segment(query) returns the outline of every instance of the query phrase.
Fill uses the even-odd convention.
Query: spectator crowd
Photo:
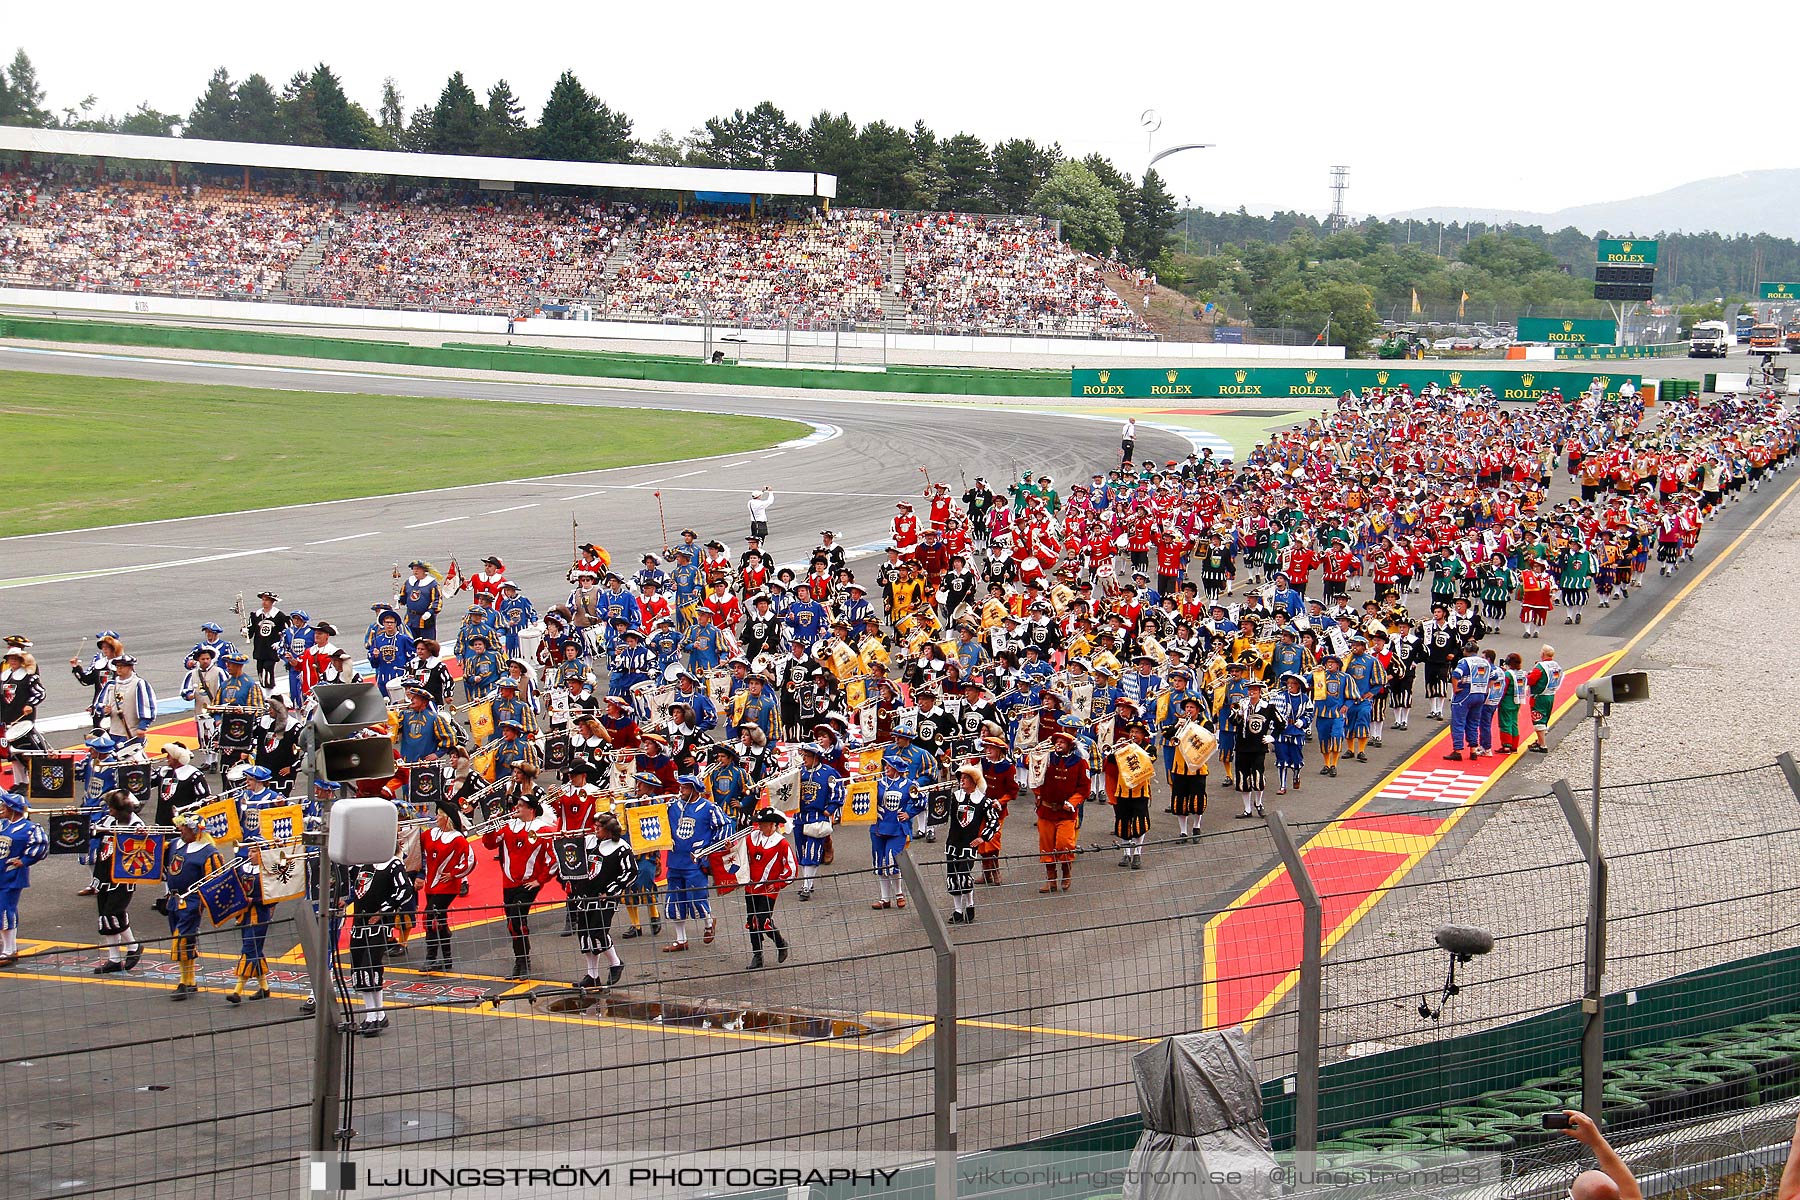
[[[334,305],[531,316],[550,306],[583,306],[595,318],[804,329],[892,324],[916,332],[1124,337],[1148,336],[1129,304],[1107,285],[1108,264],[1063,245],[1053,223],[1039,218],[843,209],[760,212],[733,205],[646,205],[563,196],[420,188],[402,194],[353,182],[311,196],[181,184],[0,175],[0,285],[128,294],[264,299]]]

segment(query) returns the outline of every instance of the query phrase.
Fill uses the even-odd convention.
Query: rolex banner
[[[1566,396],[1586,391],[1595,378],[1603,379],[1608,396],[1615,396],[1626,379],[1641,388],[1641,377],[1634,374],[1601,374],[1572,370],[1531,370],[1461,369],[1451,366],[1413,368],[1363,367],[1131,368],[1079,369],[1071,371],[1071,395],[1076,398],[1184,400],[1246,398],[1328,401],[1348,390],[1360,392],[1367,388],[1409,386],[1416,394],[1435,381],[1440,387],[1491,388],[1501,400],[1534,403],[1554,387]]]

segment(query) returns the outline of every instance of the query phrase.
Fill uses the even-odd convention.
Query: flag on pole
[[[1463,318],[1465,314],[1466,305],[1469,295],[1464,289],[1461,294],[1458,313],[1459,319]]]
[[[1416,289],[1415,287],[1411,292],[1411,312],[1416,315],[1422,311]]]

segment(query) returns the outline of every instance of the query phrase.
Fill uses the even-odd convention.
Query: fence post
[[[1279,809],[1268,816],[1266,825],[1291,879],[1303,911],[1303,948],[1297,996],[1295,1095],[1295,1150],[1302,1153],[1316,1152],[1318,1141],[1320,1096],[1322,981],[1322,901]]]
[[[901,876],[914,898],[914,907],[935,955],[936,997],[933,1027],[933,1067],[935,1179],[933,1195],[954,1198],[957,1149],[957,1120],[958,1078],[956,952],[942,916],[930,902],[917,866],[907,848],[895,856]]]
[[[316,870],[315,910],[310,921],[301,921],[300,932],[315,1005],[311,1128],[310,1145],[315,1155],[326,1156],[342,1149],[339,1136],[342,1046],[331,966],[334,949],[331,943],[331,868],[327,851],[327,835],[323,829],[306,832],[304,841]],[[302,776],[305,787],[311,788],[311,776]]]
[[[1557,780],[1551,787],[1588,865],[1589,889],[1585,930],[1583,1013],[1584,1017],[1581,1047],[1582,1089],[1582,1110],[1598,1124],[1602,1114],[1604,1077],[1604,1003],[1603,986],[1608,867],[1592,829],[1566,780]]]
[[[1800,768],[1791,752],[1783,752],[1777,755],[1776,761],[1782,770],[1790,788],[1795,793],[1796,798],[1800,798]]]

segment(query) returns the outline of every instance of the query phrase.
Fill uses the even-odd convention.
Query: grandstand
[[[245,165],[240,187],[219,187],[215,178],[117,179],[83,167],[31,168],[29,155],[22,170],[0,175],[0,286],[530,317],[549,309],[620,321],[734,325],[763,329],[883,329],[920,333],[1146,339],[1150,331],[1108,282],[1117,270],[1062,243],[1054,223],[1031,217],[830,209],[828,196],[759,210],[751,193],[644,193],[632,199],[598,198],[549,167],[592,168],[594,164],[530,164],[543,192],[518,192],[491,184],[513,160],[466,160],[492,166],[482,185],[394,186],[374,174],[316,172],[306,184],[264,181],[253,188]],[[366,171],[399,165],[368,160],[405,159],[409,171],[453,178],[460,159],[371,151],[312,151]],[[300,148],[243,146],[230,162],[282,161]],[[92,139],[181,144],[181,140],[83,135]],[[782,173],[694,171],[694,176],[770,176]],[[0,131],[0,149],[19,135],[43,131]]]

